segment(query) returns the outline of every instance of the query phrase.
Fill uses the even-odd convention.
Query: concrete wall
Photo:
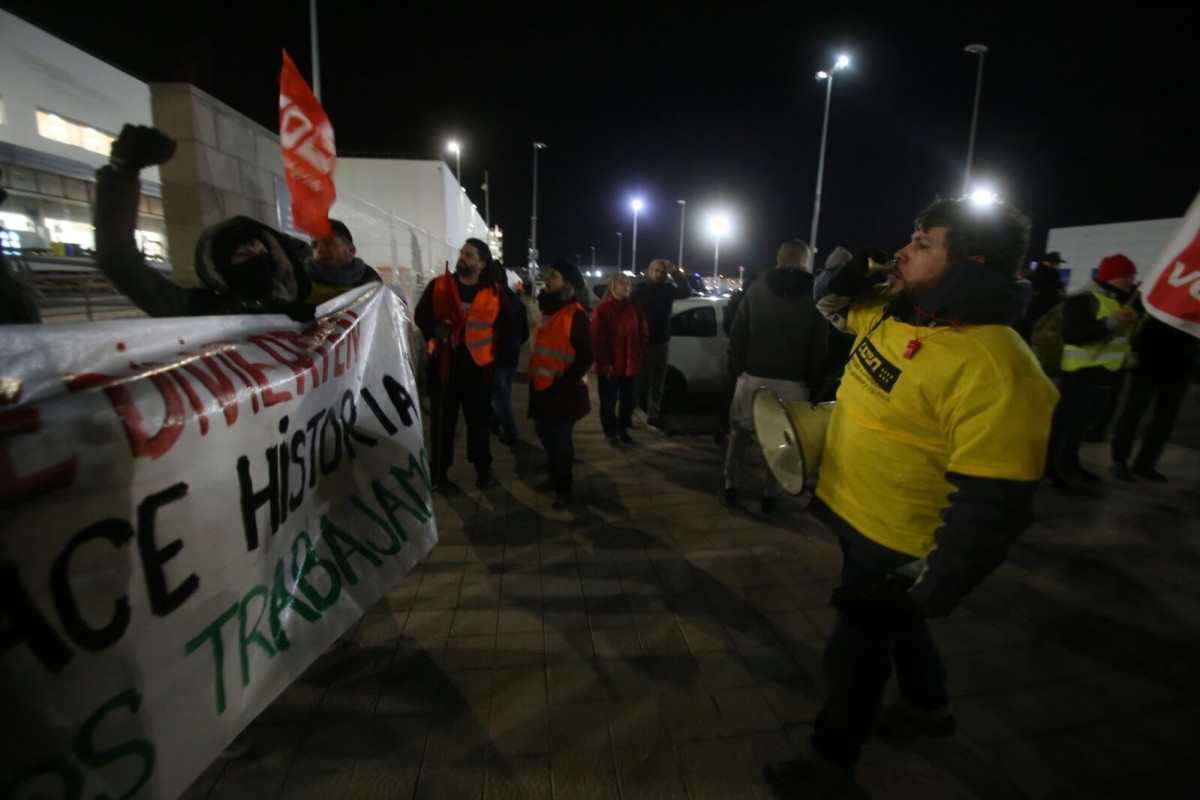
[[[284,174],[279,137],[198,88],[187,84],[157,83],[149,85],[154,125],[179,142],[175,156],[161,167],[162,190],[170,257],[177,282],[193,284],[197,282],[193,267],[195,245],[202,229],[230,216],[248,216],[273,227],[280,226],[276,206],[275,179]]]
[[[1051,229],[1048,233],[1046,252],[1058,251],[1067,262],[1065,268],[1070,270],[1069,290],[1074,291],[1088,282],[1104,257],[1120,253],[1130,258],[1143,276],[1152,267],[1171,237],[1182,222],[1181,218],[1105,224]]]
[[[98,168],[107,162],[107,156],[42,137],[37,132],[35,111],[41,109],[116,137],[124,123],[150,125],[152,120],[149,88],[147,84],[5,11],[0,10],[0,98],[4,105],[4,124],[0,125],[0,140]],[[142,179],[153,182],[160,180],[157,168],[143,170]]]

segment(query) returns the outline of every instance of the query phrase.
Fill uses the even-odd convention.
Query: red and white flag
[[[280,80],[280,108],[279,131],[286,177],[292,200],[292,216],[295,227],[320,239],[332,234],[328,212],[336,199],[333,177],[336,166],[336,154],[333,129],[328,117],[285,49]]]
[[[1198,194],[1175,233],[1143,283],[1142,290],[1145,305],[1151,314],[1166,323],[1200,338],[1200,194]]]

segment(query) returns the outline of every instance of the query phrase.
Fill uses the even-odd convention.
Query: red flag
[[[446,290],[443,295],[435,291],[434,298],[434,313],[437,322],[444,326],[448,332],[449,341],[441,344],[439,369],[442,385],[446,385],[450,374],[452,349],[459,343],[467,322],[456,279],[449,269],[448,260],[445,265],[444,280]]]
[[[280,80],[280,108],[279,131],[286,177],[292,200],[293,225],[315,237],[323,238],[332,234],[328,213],[336,197],[333,181],[336,159],[333,130],[328,117],[285,49]]]
[[[1200,195],[1197,195],[1178,229],[1143,285],[1144,302],[1150,312],[1160,320],[1200,338]]]

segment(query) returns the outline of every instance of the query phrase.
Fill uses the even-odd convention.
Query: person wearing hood
[[[1099,482],[1099,476],[1083,468],[1079,460],[1079,450],[1087,430],[1103,415],[1108,413],[1132,350],[1131,338],[1138,315],[1133,306],[1136,300],[1134,285],[1136,266],[1127,256],[1116,254],[1102,259],[1094,281],[1069,297],[1062,309],[1061,399],[1054,416],[1046,474],[1056,488],[1070,488],[1064,476],[1073,475],[1089,483]]]
[[[312,256],[305,261],[305,267],[312,284],[312,289],[306,301],[315,306],[325,302],[351,289],[370,283],[382,283],[382,279],[375,270],[358,257],[351,233],[346,225],[339,220],[330,219],[331,231],[330,236],[312,239]]]
[[[153,127],[125,125],[113,144],[110,163],[97,171],[95,215],[96,264],[115,287],[151,317],[168,317],[263,313],[284,313],[298,320],[313,319],[313,307],[305,302],[310,292],[310,281],[289,237],[255,220],[241,216],[227,219],[202,231],[196,245],[194,265],[203,287],[183,288],[147,265],[134,239],[140,193],[139,170],[168,161],[175,151],[175,142]]]
[[[965,199],[936,201],[917,217],[911,241],[896,253],[894,268],[885,255],[864,250],[839,269],[822,273],[814,291],[820,310],[839,328],[857,336],[829,423],[812,512],[838,535],[844,558],[840,584],[831,599],[838,616],[823,653],[828,695],[806,749],[798,759],[764,768],[770,783],[783,796],[814,796],[848,782],[862,746],[875,733],[884,738],[951,734],[955,728],[945,684],[945,671],[925,620],[946,615],[1003,560],[1008,547],[1032,522],[1034,494],[1043,471],[1049,425],[1058,393],[1012,325],[1026,308],[1028,283],[1015,278],[1030,237],[1028,217],[1004,203],[981,207]],[[879,716],[885,687],[894,669],[902,701]]]
[[[747,289],[739,305],[730,330],[730,356],[737,379],[729,417],[730,430],[724,469],[724,486],[720,500],[728,505],[736,499],[738,480],[746,450],[754,434],[753,403],[755,393],[762,388],[768,389],[785,401],[804,401],[820,384],[828,342],[828,325],[816,308],[813,298],[813,279],[810,273],[811,249],[804,241],[792,238],[778,247],[775,267]],[[769,472],[761,504],[763,513],[768,513],[778,500],[778,486]]]
[[[467,426],[467,457],[476,470],[476,486],[483,489],[495,484],[490,446],[492,411],[492,387],[498,347],[505,341],[507,312],[503,295],[497,286],[493,257],[487,243],[471,237],[462,245],[454,274],[445,273],[429,283],[415,309],[414,320],[427,342],[428,363],[427,380],[430,395],[431,421],[431,475],[436,486],[446,489],[453,488],[447,473],[453,462],[455,430],[460,406]]]
[[[630,278],[622,273],[615,273],[609,278],[607,293],[595,310],[592,320],[592,336],[600,402],[600,414],[603,431],[610,445],[633,442],[628,430],[631,426],[636,385],[648,339],[648,329],[645,315],[639,304],[631,298],[632,288]]]
[[[574,460],[573,431],[575,423],[591,411],[586,377],[594,359],[591,325],[587,311],[587,289],[579,268],[571,262],[559,259],[543,275],[544,288],[537,297],[541,318],[535,332],[533,350],[528,369],[530,390],[528,416],[535,421],[535,430],[548,455],[550,484],[555,495],[554,508],[563,508],[570,500],[573,481],[572,471]]]

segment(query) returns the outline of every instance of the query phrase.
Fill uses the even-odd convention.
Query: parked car
[[[663,403],[664,413],[682,408],[705,396],[717,396],[722,392],[727,373],[727,356],[729,341],[722,324],[722,315],[729,298],[719,297],[693,297],[674,301],[671,323],[671,339]],[[641,380],[639,389],[641,404],[645,406],[649,387]]]

